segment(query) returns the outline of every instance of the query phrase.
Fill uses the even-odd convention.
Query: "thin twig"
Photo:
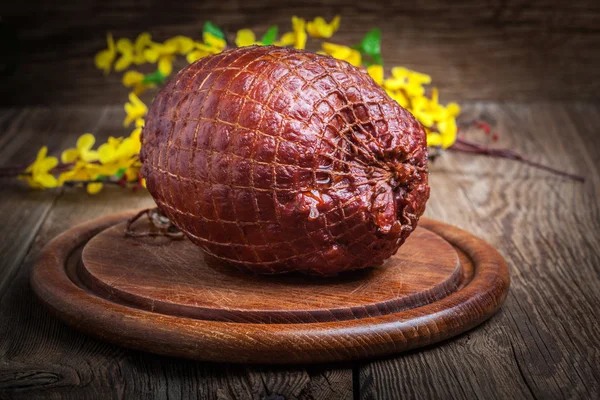
[[[448,149],[450,150],[467,153],[515,160],[539,169],[543,170],[581,182],[585,182],[585,177],[580,175],[570,173],[533,161],[510,149],[498,149],[479,144],[459,137],[454,144]]]
[[[8,166],[4,167],[0,167],[0,177],[14,177],[20,175],[28,175],[24,172],[30,164],[18,164],[16,165]],[[74,165],[74,163],[63,163],[61,162],[54,167],[51,171],[53,173],[58,173],[68,169]]]
[[[64,186],[73,187],[79,185],[85,186],[89,184],[96,183],[109,184],[114,185],[123,186],[128,183],[130,184],[137,183],[137,180],[127,181],[123,180],[107,179],[101,179],[97,180],[74,180],[64,181],[63,184]]]

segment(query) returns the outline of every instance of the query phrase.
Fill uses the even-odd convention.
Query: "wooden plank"
[[[364,364],[360,371],[360,397],[364,399],[387,398],[544,398],[592,398],[600,392],[600,351],[598,347],[600,292],[599,276],[600,254],[597,247],[600,230],[598,198],[598,165],[589,149],[597,148],[597,142],[589,144],[595,128],[585,121],[597,119],[598,106],[574,108],[551,104],[509,105],[481,104],[467,108],[464,118],[474,117],[494,122],[501,135],[499,146],[507,146],[529,155],[532,159],[588,176],[585,184],[574,182],[510,161],[452,153],[447,153],[434,164],[431,171],[432,193],[427,215],[464,228],[487,240],[507,258],[512,274],[511,290],[502,311],[481,327],[443,345],[398,357]]]
[[[92,128],[98,119],[98,113],[75,112],[70,110],[42,109],[6,110],[0,111],[0,167],[26,165],[34,159],[41,144],[47,144],[51,153],[72,145],[78,135],[84,130]],[[11,178],[2,178],[0,189],[0,221],[0,236],[8,239],[0,241],[0,254],[7,255],[0,259],[0,299],[23,259],[56,198],[58,192],[44,192],[31,190],[23,183]]]
[[[213,399],[263,398],[310,399],[345,399],[352,396],[352,370],[348,367],[275,367],[211,364],[159,356],[128,350],[95,340],[68,328],[51,315],[34,298],[29,285],[29,269],[42,247],[53,237],[76,224],[107,214],[128,209],[152,206],[153,202],[146,192],[133,193],[119,188],[108,188],[96,196],[89,196],[80,189],[68,189],[60,196],[46,216],[34,243],[17,273],[10,277],[5,295],[0,304],[0,370],[0,398],[54,399],[109,398],[131,398],[164,399],[168,398]],[[102,123],[94,129],[77,127],[77,132],[94,131],[100,137],[124,135],[121,125],[123,114],[121,106],[107,108],[103,113]],[[74,130],[61,113],[55,114],[54,127],[61,126],[64,131]],[[31,193],[24,189],[15,195],[16,201]],[[99,111],[92,108],[82,108],[94,114],[98,117]],[[65,148],[68,144],[60,141],[55,148]],[[8,237],[8,232],[4,231],[1,237]],[[39,141],[31,147],[38,149]]]
[[[568,104],[560,110],[565,116],[566,123],[569,129],[575,129],[579,134],[580,141],[579,148],[583,157],[586,161],[587,168],[581,172],[586,175],[596,190],[596,194],[600,195],[598,191],[600,188],[599,180],[600,168],[600,137],[598,134],[598,126],[600,126],[600,108],[599,104],[579,103],[574,104]]]
[[[0,89],[0,104],[110,104],[123,101],[126,97],[120,82],[122,73],[114,73],[107,77],[94,67],[93,58],[95,53],[106,47],[105,31],[110,31],[117,37],[135,38],[142,31],[151,31],[157,41],[180,34],[199,39],[203,21],[211,20],[223,27],[232,37],[239,28],[253,28],[260,36],[270,25],[277,24],[282,32],[289,30],[292,14],[307,18],[323,15],[329,19],[337,13],[342,15],[341,28],[332,41],[350,45],[357,43],[371,27],[381,27],[383,34],[382,52],[387,66],[401,65],[431,74],[446,101],[453,100],[598,100],[600,91],[600,52],[592,50],[600,47],[600,10],[594,0],[567,2],[556,0],[540,0],[532,2],[484,2],[472,0],[455,4],[434,0],[411,2],[371,1],[367,3],[330,0],[315,2],[298,1],[286,2],[286,7],[275,7],[266,0],[249,2],[197,1],[189,0],[165,7],[157,7],[151,2],[142,3],[132,0],[108,3],[96,0],[83,7],[75,0],[55,4],[40,2],[34,7],[25,2],[9,2],[0,8],[7,27],[12,27],[22,41],[17,72]]]

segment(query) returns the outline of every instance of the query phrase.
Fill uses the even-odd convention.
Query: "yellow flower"
[[[148,88],[156,86],[151,83],[144,83],[143,80],[145,75],[137,71],[131,70],[123,74],[122,82],[125,87],[133,87],[133,93],[138,95],[144,92]]]
[[[194,47],[194,42],[191,38],[179,35],[169,39],[163,44],[170,49],[174,49],[174,53],[182,55],[189,53]]]
[[[186,59],[188,63],[192,63],[211,54],[212,54],[211,49],[207,46],[201,43],[196,43],[196,49],[192,51],[186,55]]]
[[[96,194],[101,191],[103,187],[103,183],[99,182],[96,182],[92,183],[88,183],[86,186],[87,193],[92,195],[95,194]]]
[[[116,42],[116,47],[121,56],[114,65],[115,71],[121,71],[129,67],[134,61],[134,45],[129,39],[125,38],[121,38]]]
[[[113,62],[116,56],[116,52],[115,45],[112,35],[109,33],[107,33],[107,38],[108,48],[97,53],[95,57],[95,64],[98,69],[103,69],[105,74],[109,73]]]
[[[226,43],[223,39],[219,38],[208,32],[205,32],[203,35],[204,43],[194,42],[195,49],[187,54],[186,58],[189,63],[192,63],[206,56],[213,54],[218,54],[226,47]]]
[[[457,136],[457,127],[455,117],[451,117],[447,119],[437,123],[438,130],[440,131],[441,137],[441,145],[443,149],[446,149],[454,144],[456,140]]]
[[[312,21],[307,22],[307,31],[310,36],[314,38],[329,38],[336,32],[339,27],[340,21],[340,16],[336,15],[329,25],[322,17],[317,17]]]
[[[47,157],[47,147],[43,146],[39,151],[34,162],[29,166],[27,168],[24,175],[20,175],[19,178],[25,180],[31,187],[43,189],[44,188],[55,188],[58,184],[57,179],[49,172],[58,165],[58,159],[55,157]]]
[[[385,80],[384,83],[385,88],[391,90],[396,90],[401,89],[405,91],[407,95],[411,97],[416,96],[423,96],[425,90],[423,85],[431,83],[431,77],[428,75],[409,70],[403,67],[394,67],[392,70],[392,77]]]
[[[460,108],[458,104],[454,103],[450,103],[446,106],[439,104],[439,96],[437,88],[433,88],[431,98],[423,96],[417,96],[410,99],[410,110],[415,117],[425,126],[427,133],[427,138],[428,146],[434,146],[441,147],[445,149],[451,146],[456,141],[457,131],[456,117],[460,112]],[[402,90],[397,91],[402,93]]]
[[[136,129],[132,132],[130,136],[124,139],[122,138],[116,138],[110,137],[108,142],[102,145],[98,150],[100,162],[104,165],[108,165],[117,162],[123,162],[127,161],[139,153],[141,146],[141,142],[140,137],[142,128],[138,121]]]
[[[226,46],[226,41],[223,39],[216,36],[209,32],[204,32],[203,35],[203,40],[206,45],[212,48],[216,52],[215,54],[224,50]]]
[[[59,186],[62,186],[65,182],[74,181],[92,181],[100,178],[100,175],[107,175],[105,170],[99,164],[87,163],[82,161],[78,161],[71,170],[64,172],[59,175],[58,182]],[[86,189],[89,194],[96,194],[102,189],[103,185],[101,182],[92,182],[86,184]]]
[[[435,121],[436,111],[434,111],[430,100],[424,96],[416,97],[411,99],[411,105],[410,110],[413,115],[426,127],[432,127]]]
[[[121,71],[129,67],[133,63],[139,65],[146,62],[146,58],[144,53],[145,49],[153,44],[149,33],[145,32],[140,34],[133,44],[128,38],[122,38],[117,41],[116,47],[121,56],[117,61],[115,65],[115,71]],[[180,41],[180,38],[184,38],[179,36],[169,40],[174,40],[175,46],[183,46]],[[191,38],[187,40],[191,42]]]
[[[158,69],[164,76],[168,76],[172,71],[172,63],[175,58],[175,54],[178,49],[177,44],[172,42],[170,43],[165,42],[165,44],[153,43],[149,48],[144,51],[144,55],[147,61],[151,63],[158,63]]]
[[[387,94],[393,99],[401,106],[409,109],[410,103],[409,99],[402,90],[390,90],[386,89]]]
[[[455,117],[459,115],[461,110],[459,105],[457,103],[453,102],[447,104],[446,109],[447,115],[450,117]]]
[[[89,133],[86,133],[79,137],[76,143],[76,148],[69,148],[62,152],[61,157],[61,161],[64,163],[72,163],[78,160],[81,160],[85,162],[89,162],[98,160],[98,155],[97,151],[91,150],[95,142],[95,139],[93,135]]]
[[[327,42],[323,42],[322,45],[323,51],[327,54],[335,58],[346,61],[355,66],[359,67],[361,64],[361,57],[360,52],[347,46],[339,45]]]
[[[116,153],[123,139],[122,137],[117,138],[109,137],[107,143],[102,144],[98,149],[99,159],[100,163],[105,165],[110,163],[117,159]]]
[[[366,69],[368,73],[377,84],[381,86],[383,84],[384,74],[383,66],[381,65],[373,64]]]
[[[147,61],[144,53],[146,49],[152,45],[151,35],[147,32],[142,32],[144,33],[139,34],[134,44],[134,61],[136,65],[140,65],[146,63]]]
[[[427,134],[427,146],[430,147],[441,147],[442,145],[442,136],[441,134],[436,132],[432,132],[428,130],[426,130]]]
[[[125,104],[124,108],[127,115],[124,121],[124,126],[127,127],[133,122],[144,117],[148,111],[147,107],[132,91],[129,95],[129,102]]]
[[[125,138],[121,144],[119,151],[120,157],[132,157],[136,155],[140,152],[141,148],[141,135],[144,124],[144,120],[139,118],[136,122],[136,128],[132,132],[129,137]]]
[[[432,116],[434,120],[438,122],[441,121],[456,117],[460,112],[460,108],[458,104],[454,103],[450,103],[445,107],[439,103],[439,96],[437,88],[433,88],[432,91],[431,99],[428,103],[428,111]]]
[[[293,31],[286,33],[281,37],[280,41],[276,42],[275,45],[280,46],[287,46],[292,45],[297,49],[304,49],[306,45],[307,37],[305,27],[306,23],[304,19],[293,16],[292,19],[292,23]]]
[[[108,142],[99,147],[99,151],[100,161],[106,170],[107,175],[114,175],[119,173],[119,171],[124,171],[127,181],[136,180],[141,166],[138,156],[141,149],[141,140],[140,138],[144,121],[139,118],[136,122],[136,127],[132,132],[128,138],[109,138]]]
[[[256,41],[256,37],[254,33],[249,29],[242,29],[237,31],[235,42],[237,47],[242,47],[249,46],[257,44],[261,44],[260,42]]]

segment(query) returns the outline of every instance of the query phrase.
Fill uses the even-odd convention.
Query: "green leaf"
[[[383,65],[383,61],[381,56],[380,54],[376,54],[372,56],[374,63],[379,65]]]
[[[360,45],[363,52],[371,56],[381,55],[381,31],[378,27],[368,32],[363,39]]]
[[[152,83],[157,84],[163,84],[166,77],[158,70],[157,69],[154,73],[148,74],[143,78],[142,82],[146,84]]]
[[[206,21],[204,24],[203,28],[203,32],[207,32],[217,37],[225,40],[225,35],[222,30],[210,21]]]
[[[271,26],[267,31],[262,37],[261,40],[262,44],[267,45],[268,45],[272,44],[275,40],[277,36],[278,32],[278,27],[276,26]]]
[[[374,28],[366,34],[361,43],[352,47],[352,48],[360,51],[363,56],[364,64],[368,66],[373,64],[377,64],[382,65],[383,63],[381,52],[381,30],[378,28]],[[364,59],[366,55],[369,59]]]
[[[115,175],[118,178],[122,178],[124,175],[127,169],[128,168],[124,167],[118,170]]]

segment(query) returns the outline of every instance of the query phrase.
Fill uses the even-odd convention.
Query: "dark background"
[[[121,73],[105,75],[93,65],[93,54],[106,47],[105,33],[110,30],[116,38],[127,37],[134,39],[141,31],[150,31],[155,41],[181,34],[200,40],[203,21],[212,20],[233,38],[239,28],[251,28],[261,34],[272,24],[280,25],[280,33],[290,29],[290,16],[297,15],[310,20],[320,14],[328,20],[338,13],[342,16],[341,28],[332,41],[345,44],[356,44],[371,27],[380,27],[383,32],[382,52],[386,66],[401,65],[431,74],[445,101],[483,100],[520,101],[557,100],[598,101],[600,81],[600,2],[592,0],[500,1],[372,1],[315,0],[295,1],[140,1],[136,0],[110,1],[101,0],[29,1],[12,0],[0,6],[3,29],[16,34],[19,44],[17,56],[13,51],[1,51],[6,58],[15,58],[18,64],[15,73],[0,80],[0,106],[30,105],[103,104],[124,103],[127,90],[120,83]]]

